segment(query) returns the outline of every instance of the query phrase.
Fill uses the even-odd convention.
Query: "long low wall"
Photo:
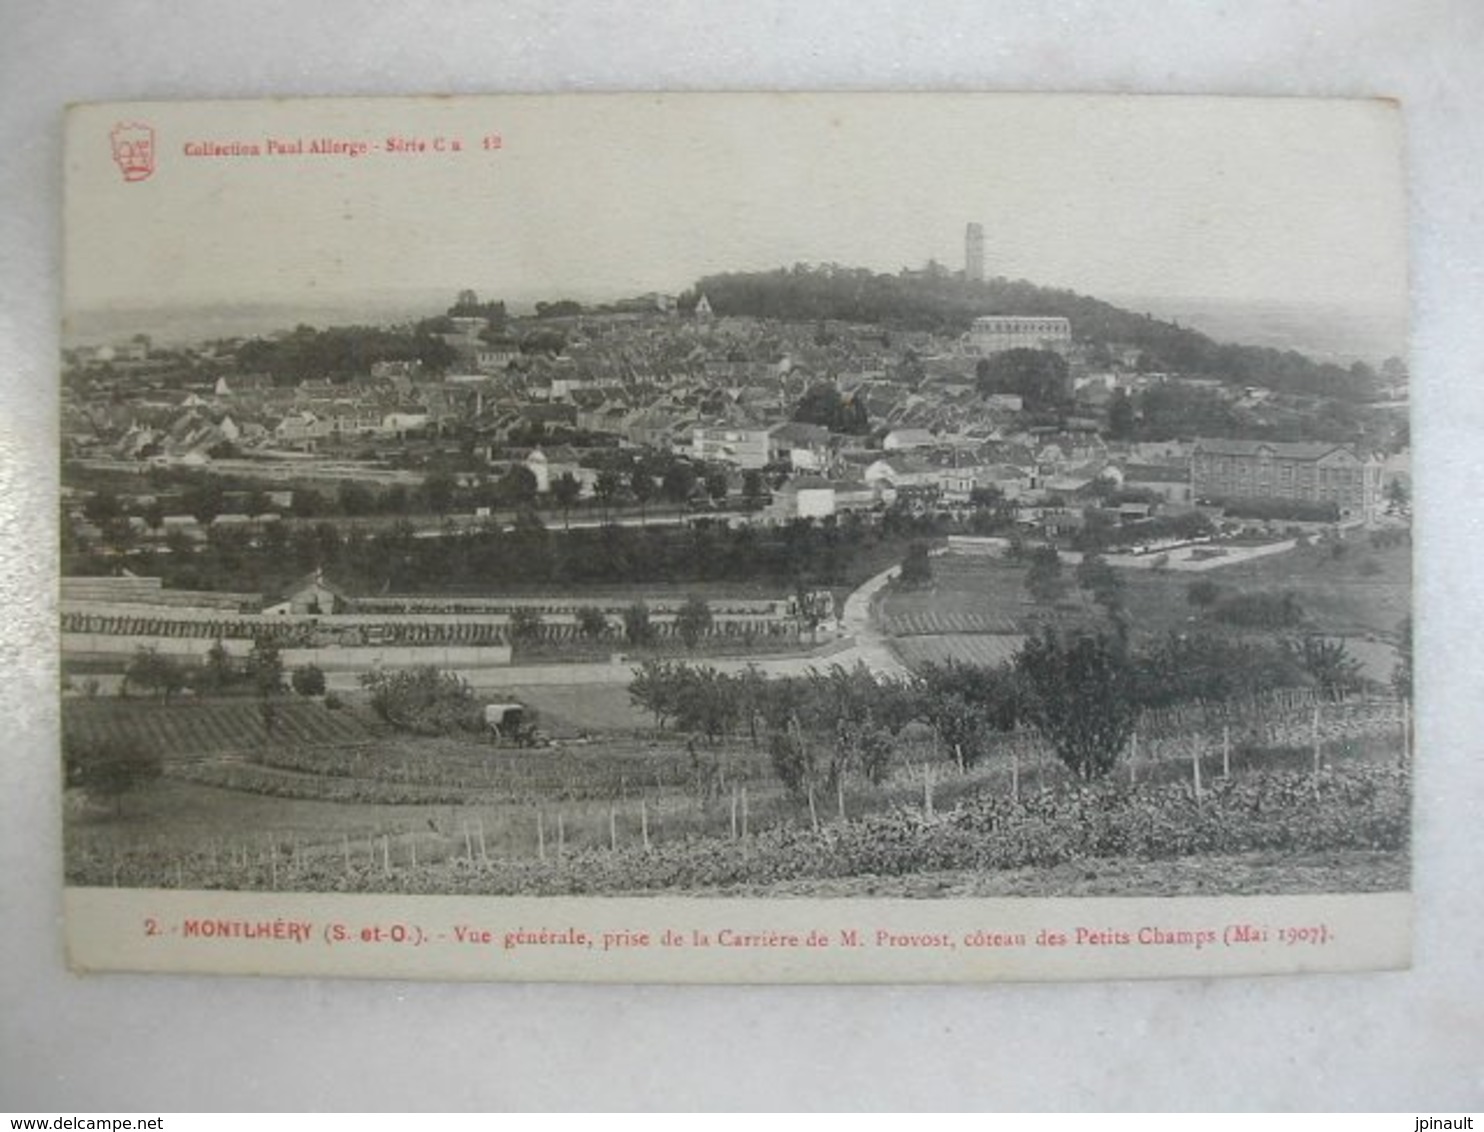
[[[140,604],[111,604],[63,600],[60,611],[67,616],[123,619],[153,619],[192,624],[278,627],[288,625],[309,625],[327,628],[393,625],[445,625],[476,624],[504,626],[511,622],[510,613],[405,613],[297,614],[244,614],[210,610],[197,610]],[[712,619],[715,624],[756,624],[768,622],[793,622],[793,618],[784,613],[729,612],[712,606]],[[541,614],[543,623],[577,625],[575,612],[561,611]],[[651,621],[657,624],[672,623],[676,618],[676,610],[651,609]],[[605,614],[612,625],[621,624],[621,613]]]
[[[362,671],[377,667],[409,667],[423,665],[476,668],[508,666],[513,655],[509,646],[349,647],[330,646],[322,648],[286,648],[279,651],[286,669],[312,664],[326,670]],[[141,648],[152,648],[162,655],[203,661],[215,642],[204,638],[165,638],[100,634],[62,633],[63,656],[119,658],[131,657]],[[228,654],[239,659],[252,651],[252,642],[240,639],[226,639],[221,643]]]
[[[510,666],[513,650],[508,646],[357,647],[331,646],[317,649],[284,649],[281,654],[287,668],[313,664],[327,671],[339,670],[358,671],[379,667],[400,668],[431,665],[443,668],[481,668]]]

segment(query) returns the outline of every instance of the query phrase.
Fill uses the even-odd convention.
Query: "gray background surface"
[[[743,5],[446,2],[438,4],[148,3],[34,5],[4,0],[0,16],[0,516],[4,743],[0,756],[0,1109],[65,1111],[282,1108],[939,1107],[1391,1108],[1434,1113],[1484,1106],[1483,902],[1478,898],[1481,822],[1480,507],[1483,432],[1484,8],[1471,0],[1200,3],[751,3]],[[76,100],[380,93],[772,88],[1073,90],[1399,97],[1406,108],[1411,172],[1421,768],[1417,790],[1416,966],[1410,973],[1230,981],[896,989],[596,988],[68,975],[61,964],[59,791],[56,780],[55,446],[61,105]]]

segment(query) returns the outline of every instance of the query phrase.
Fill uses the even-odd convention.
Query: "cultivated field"
[[[1370,635],[1392,638],[1410,609],[1411,559],[1409,545],[1372,545],[1369,535],[1353,532],[1338,555],[1332,546],[1316,545],[1242,563],[1199,575],[1228,591],[1280,594],[1292,591],[1307,617],[1303,629],[1327,635],[1360,638]],[[1035,604],[1025,587],[1027,565],[998,558],[945,555],[933,559],[933,583],[919,590],[885,592],[879,602],[876,619],[908,664],[952,655],[941,645],[913,645],[913,638],[963,634],[1023,634],[1050,620],[1066,625],[1107,623],[1100,610],[1075,587],[1075,565],[1063,565],[1068,592],[1056,608]],[[1187,632],[1198,623],[1204,631],[1235,632],[1189,605],[1187,594],[1193,575],[1142,569],[1119,571],[1131,624],[1138,634]],[[1386,656],[1368,657],[1375,672],[1390,667]]]
[[[1010,662],[1026,639],[1020,635],[971,633],[935,634],[899,637],[893,640],[892,647],[907,667],[913,669],[928,663],[943,664],[951,661],[962,664],[993,667]]]
[[[1151,713],[1142,723],[1136,758],[1094,789],[1077,785],[1033,732],[1000,735],[978,764],[962,769],[920,724],[901,735],[885,782],[875,787],[852,778],[838,794],[805,800],[782,791],[765,751],[738,734],[715,745],[666,732],[609,729],[594,742],[570,741],[539,749],[508,749],[478,737],[425,739],[381,732],[354,707],[332,712],[312,702],[292,705],[300,740],[267,742],[251,760],[196,737],[254,703],[173,704],[153,734],[167,756],[165,777],[127,794],[120,812],[68,792],[67,877],[72,884],[359,891],[530,893],[698,892],[943,895],[964,889],[1051,894],[1091,874],[1102,879],[1090,891],[1157,894],[1201,890],[1203,857],[1240,858],[1251,891],[1345,891],[1404,886],[1410,795],[1397,704],[1379,701],[1324,706],[1317,727],[1311,700],[1297,695],[1239,710]],[[70,701],[67,727],[84,715],[93,726],[115,705],[139,728],[151,705]],[[309,721],[317,711],[337,721],[332,742]],[[621,707],[612,695],[603,710],[614,720]]]
[[[164,703],[155,699],[87,698],[67,699],[63,713],[64,735],[91,744],[114,736],[132,741],[170,761],[231,753],[249,753],[271,746],[310,746],[363,743],[376,737],[378,730],[359,713],[329,710],[320,703],[283,698],[274,708],[274,732],[269,734],[257,699],[246,697]]]

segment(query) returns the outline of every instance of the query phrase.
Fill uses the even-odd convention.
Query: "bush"
[[[1014,663],[1027,688],[1026,714],[1055,749],[1062,762],[1076,777],[1090,781],[1110,772],[1132,734],[1140,712],[1135,699],[1134,668],[1121,642],[1107,635],[1083,633],[1064,641],[1049,629],[1025,642]]]
[[[1233,498],[1214,501],[1222,507],[1226,517],[1271,521],[1326,522],[1337,522],[1339,518],[1338,505],[1334,503],[1260,498]]]
[[[455,674],[442,672],[430,665],[394,672],[374,671],[361,676],[362,684],[371,692],[371,706],[381,718],[396,727],[424,735],[444,735],[459,730],[481,731],[483,726],[480,712],[468,683]]]
[[[641,601],[630,606],[624,610],[623,617],[625,638],[631,646],[641,646],[649,644],[654,638],[654,629],[650,616],[650,612],[647,605]]]
[[[541,614],[535,609],[523,607],[515,609],[510,617],[509,629],[512,642],[523,644],[532,643],[541,637],[543,629],[543,620]]]
[[[294,670],[291,677],[291,686],[297,694],[308,697],[326,694],[326,679],[323,671],[317,666],[311,664],[299,667]]]
[[[698,597],[690,597],[676,616],[676,629],[687,649],[693,650],[703,636],[710,632],[713,625],[713,616],[707,601]]]
[[[1063,575],[1061,557],[1052,546],[1039,547],[1030,554],[1030,565],[1025,577],[1025,585],[1033,600],[1038,604],[1053,605],[1066,594],[1067,583]]]
[[[186,682],[185,673],[180,663],[171,657],[160,653],[155,648],[141,646],[124,671],[124,685],[159,693],[164,700],[182,689]]]
[[[1204,610],[1216,604],[1222,593],[1221,585],[1210,579],[1200,579],[1190,583],[1186,589],[1186,596],[1188,604],[1193,607]]]
[[[608,634],[609,624],[605,615],[600,609],[592,606],[583,606],[576,610],[575,618],[578,629],[582,636],[592,640],[597,640]]]
[[[1280,594],[1235,592],[1221,599],[1214,608],[1214,616],[1220,621],[1241,627],[1279,629],[1296,627],[1304,621],[1305,613],[1292,590]]]
[[[122,813],[122,799],[126,793],[160,777],[163,772],[163,761],[158,752],[146,748],[136,739],[113,733],[90,740],[70,735],[64,739],[64,780],[67,786],[80,789],[89,796],[112,801],[116,815]]]

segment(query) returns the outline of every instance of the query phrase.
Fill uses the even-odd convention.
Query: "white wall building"
[[[1028,316],[984,316],[975,319],[969,333],[969,345],[975,353],[986,356],[1014,349],[1049,350],[1064,354],[1071,346],[1071,329],[1069,320],[1062,317]]]

